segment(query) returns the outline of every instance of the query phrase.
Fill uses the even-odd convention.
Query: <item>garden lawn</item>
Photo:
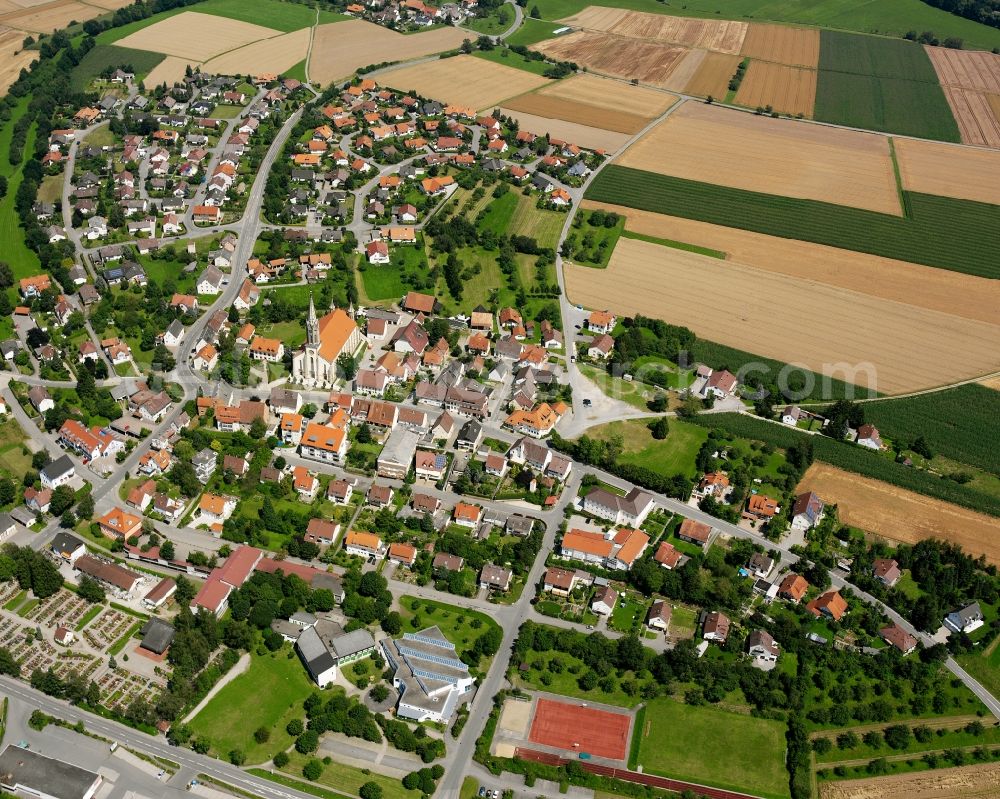
[[[213,753],[225,759],[232,750],[244,751],[248,763],[265,762],[276,752],[289,747],[293,739],[284,729],[292,718],[305,718],[302,703],[315,689],[300,661],[289,645],[276,652],[260,656],[252,653],[250,669],[222,688],[189,724],[195,736],[209,739]],[[252,734],[260,727],[268,728],[272,732],[268,743],[258,745]]]
[[[361,786],[368,782],[373,782],[381,787],[383,799],[418,799],[421,795],[418,790],[408,790],[403,787],[400,779],[357,768],[334,761],[325,765],[317,783],[332,788],[336,793],[345,792],[350,796],[357,796]],[[290,759],[288,764],[283,771],[301,780],[303,766],[318,754],[304,755],[294,751],[289,752]]]
[[[634,672],[612,672],[611,676],[615,679],[616,685],[613,691],[604,691],[599,685],[590,691],[579,688],[578,679],[588,670],[580,660],[569,654],[555,651],[541,652],[530,650],[522,661],[530,665],[540,660],[544,666],[541,670],[531,667],[526,671],[518,671],[518,677],[535,690],[545,691],[569,697],[593,701],[626,708],[634,707],[640,700],[639,695],[630,696],[623,691],[620,684],[621,679],[634,679]],[[562,670],[558,672],[552,671],[549,667],[552,658],[558,658],[563,664]],[[550,680],[547,685],[543,680],[543,675]],[[570,668],[577,668],[577,673],[571,673]]]
[[[604,394],[626,403],[642,411],[648,411],[646,395],[648,391],[652,397],[652,387],[638,381],[627,382],[618,377],[612,376],[603,370],[587,364],[580,364],[579,368],[581,373],[598,387]],[[594,435],[593,431],[589,435]]]
[[[77,66],[72,69],[70,82],[72,89],[77,92],[85,92],[91,81],[98,77],[105,69],[128,65],[135,74],[137,81],[140,81],[165,58],[164,54],[149,51],[104,44],[98,44],[85,55]]]
[[[1000,638],[984,651],[975,650],[965,655],[961,655],[957,658],[961,666],[995,696],[1000,695]]]
[[[656,699],[648,703],[646,715],[647,730],[635,730],[633,734],[643,735],[639,751],[639,762],[645,772],[756,794],[765,797],[788,797],[788,775],[784,766],[785,742],[785,726],[780,722],[731,713],[706,706],[690,706],[667,699]]]
[[[507,286],[507,282],[498,265],[495,252],[490,252],[478,246],[463,248],[457,251],[456,255],[462,265],[462,292],[461,299],[454,298],[449,291],[441,294],[440,298],[446,315],[459,312],[463,309],[474,308],[479,305],[490,306],[490,295],[495,290],[500,291],[498,301],[500,306],[512,303],[514,298],[513,294]],[[466,270],[472,273],[465,277]]]
[[[514,212],[506,233],[511,236],[522,235],[534,238],[541,247],[555,248],[567,217],[566,213],[544,209],[537,208],[535,198],[521,194],[519,198],[517,207]]]
[[[602,440],[618,435],[623,437],[624,451],[620,462],[635,464],[667,476],[678,474],[693,476],[695,469],[695,459],[702,444],[707,438],[707,430],[674,418],[668,420],[669,430],[667,437],[662,441],[654,439],[647,427],[649,420],[642,419],[611,422],[592,429],[588,432],[589,436]]]
[[[481,35],[496,36],[505,32],[514,21],[514,13],[508,6],[501,5],[485,16],[469,18],[463,26]]]

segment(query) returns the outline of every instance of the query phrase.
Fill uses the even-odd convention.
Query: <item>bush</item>
[[[291,719],[286,726],[286,732],[293,737],[297,737],[303,733],[304,729],[304,725],[302,719]]]
[[[321,776],[323,769],[323,764],[318,759],[311,759],[303,766],[303,776],[310,781],[315,781]]]
[[[265,743],[269,740],[270,736],[270,730],[265,727],[259,727],[254,733],[254,738],[257,743],[261,744]]]
[[[295,740],[295,750],[302,754],[310,754],[318,749],[319,737],[315,730],[306,730]]]
[[[362,799],[382,799],[383,793],[382,788],[377,783],[369,781],[365,783],[360,787],[359,794]]]
[[[280,769],[284,767],[289,761],[289,755],[284,751],[278,751],[272,759],[275,766]]]

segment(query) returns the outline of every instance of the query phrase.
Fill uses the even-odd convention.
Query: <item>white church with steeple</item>
[[[292,356],[292,381],[309,387],[332,388],[337,378],[337,360],[343,353],[353,355],[365,340],[351,313],[337,307],[321,318],[317,318],[313,298],[311,294],[306,327],[306,341],[302,348]]]

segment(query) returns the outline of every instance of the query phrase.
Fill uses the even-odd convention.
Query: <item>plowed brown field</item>
[[[562,119],[545,117],[511,109],[507,107],[501,107],[501,112],[517,119],[521,130],[527,130],[539,135],[547,133],[551,136],[586,148],[603,150],[607,153],[613,153],[619,150],[630,138],[629,134],[602,128],[593,127]]]
[[[384,73],[379,78],[380,83],[402,91],[415,91],[422,96],[475,109],[491,109],[504,100],[526,93],[549,81],[538,75],[468,55],[453,57],[401,68]]]
[[[532,48],[556,60],[576,62],[592,71],[626,79],[636,79],[642,83],[665,87],[672,71],[688,51],[682,46],[615,36],[601,32],[577,31],[561,37],[535,44]]]
[[[449,26],[415,34],[405,35],[362,20],[350,20],[343,22],[319,25],[316,29],[309,66],[310,78],[324,85],[349,76],[360,67],[387,61],[403,61],[456,48],[468,37],[468,32]],[[460,78],[456,83],[461,86],[466,82]],[[462,102],[453,98],[452,102]]]
[[[996,799],[1000,794],[1000,771],[994,763],[954,768],[937,769],[933,771],[889,776],[869,779],[820,782],[820,799]]]
[[[817,126],[754,115],[689,101],[627,150],[618,161],[622,165],[698,181],[771,194],[818,200],[892,214],[901,214],[887,138],[873,134]]]
[[[549,84],[536,92],[537,95],[556,97],[577,102],[604,109],[624,112],[651,119],[656,117],[676,102],[677,98],[665,93],[647,88],[634,86],[588,74],[579,74],[570,78]]]
[[[990,373],[1000,368],[1000,325],[986,324],[806,280],[630,238],[620,238],[606,270],[571,265],[566,268],[567,295],[571,301],[592,308],[606,308],[628,317],[638,313],[687,327],[707,339],[789,363],[804,364],[814,371],[888,393],[906,392]]]
[[[814,68],[818,66],[820,46],[820,35],[818,29],[797,28],[780,25],[750,23],[740,54],[753,58],[787,65]]]
[[[996,535],[997,520],[991,517],[830,466],[821,462],[813,462],[797,488],[803,491],[814,490],[825,502],[838,504],[838,517],[843,522],[894,541],[912,543],[928,538],[938,538],[958,544],[974,558],[982,554],[992,563],[1000,563],[1000,539]]]
[[[626,230],[650,236],[670,239],[726,252],[730,260],[780,274],[856,291],[887,300],[943,313],[965,319],[1000,325],[1000,281],[993,280],[822,245],[782,238],[619,206],[586,200],[583,208],[604,208],[626,217]]]
[[[817,78],[817,70],[753,60],[734,98],[737,104],[753,108],[770,105],[773,109],[781,113],[811,117],[815,105]]]
[[[136,31],[116,42],[118,46],[163,53],[188,59],[196,63],[258,40],[279,36],[281,32],[273,29],[233,19],[191,11],[186,11]]]
[[[977,149],[913,139],[897,139],[894,144],[904,189],[916,192],[939,195],[1000,205],[1000,152]]]
[[[683,91],[688,94],[706,97],[711,96],[721,99],[726,96],[729,82],[732,78],[741,60],[740,56],[717,53],[708,53],[704,58]]]
[[[713,20],[689,18],[591,6],[576,15],[561,21],[569,25],[587,30],[607,32],[620,36],[664,42],[734,54],[739,53],[747,30],[747,23],[729,20]]]
[[[603,130],[632,134],[638,132],[651,120],[671,106],[678,99],[671,95],[649,89],[621,83],[587,74],[580,75],[549,85],[537,91],[519,96],[505,104],[507,109],[550,119],[560,120]],[[578,145],[583,143],[573,139]]]
[[[965,51],[930,46],[926,48],[960,129],[963,143],[1000,147],[1000,99],[995,99],[1000,93],[1000,55],[979,51]]]

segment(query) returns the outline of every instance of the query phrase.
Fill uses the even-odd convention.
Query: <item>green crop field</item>
[[[686,0],[682,3],[660,2],[653,0],[618,0],[595,3],[646,12],[693,17],[724,18],[791,23],[899,37],[911,30],[932,31],[940,38],[960,37],[967,48],[991,49],[1000,45],[1000,30],[953,15],[918,0],[882,0],[878,3],[867,0],[727,0],[723,4],[716,0]],[[590,0],[536,0],[528,6],[537,6],[544,20],[556,20],[577,13],[594,2]]]
[[[505,40],[506,44],[513,46],[527,46],[551,38],[553,32],[562,26],[556,23],[538,20],[526,16],[521,27]]]
[[[498,48],[486,51],[476,51],[473,55],[477,57],[503,65],[540,75],[544,75],[551,65],[544,60],[532,60],[507,48]]]
[[[1000,226],[995,225],[1000,206],[906,192],[908,216],[899,217],[816,201],[796,199],[713,185],[612,165],[600,172],[587,190],[586,198],[787,238],[813,242],[991,278],[1000,277],[1000,263],[994,255],[1000,248]]]
[[[929,58],[923,47],[911,41],[824,30],[821,34],[821,47],[814,117],[818,120],[863,128],[954,142],[960,142],[959,130]]]
[[[765,797],[788,797],[788,775],[784,766],[785,728],[781,722],[732,713],[710,707],[689,706],[669,699],[656,699],[648,703],[645,719],[646,730],[633,730],[633,735],[641,735],[638,761],[645,772],[746,792]]]
[[[924,437],[934,453],[1000,475],[1000,393],[974,383],[952,389],[903,399],[864,404],[865,418],[892,440],[903,439],[910,443],[918,436]]]
[[[163,54],[111,45],[95,45],[71,72],[71,86],[74,91],[81,92],[85,91],[89,83],[108,67],[129,66],[139,81],[166,57]]]
[[[500,197],[492,200],[484,210],[478,222],[479,229],[483,231],[490,231],[499,236],[504,235],[510,223],[518,204],[518,195],[508,191]]]

